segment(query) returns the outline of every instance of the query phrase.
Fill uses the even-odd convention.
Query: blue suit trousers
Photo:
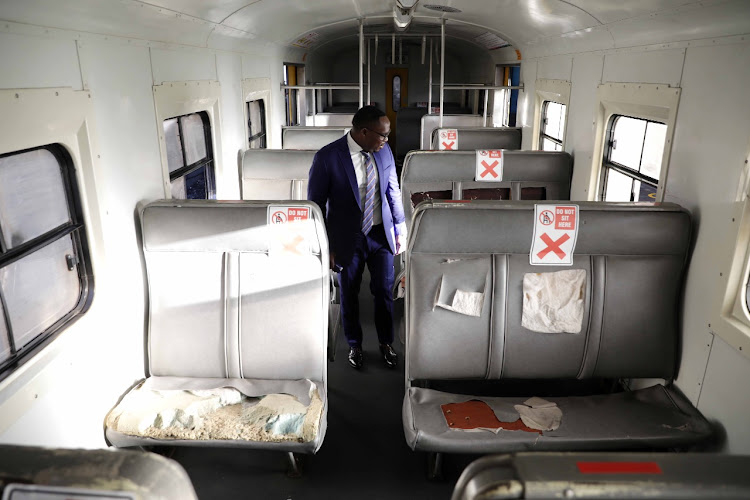
[[[345,335],[350,347],[361,347],[363,334],[360,322],[359,305],[359,293],[365,264],[367,264],[371,277],[370,290],[374,298],[374,319],[379,342],[383,344],[392,344],[394,337],[392,291],[394,277],[393,254],[386,238],[383,225],[379,224],[372,228],[367,236],[360,231],[355,237],[355,248],[351,259],[342,269],[339,275],[342,321]]]

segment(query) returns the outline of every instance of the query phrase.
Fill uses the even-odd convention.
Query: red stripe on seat
[[[582,474],[662,474],[663,472],[656,462],[577,462],[577,467]]]

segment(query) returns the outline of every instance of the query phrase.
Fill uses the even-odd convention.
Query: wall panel
[[[78,55],[75,41],[70,39],[43,38],[39,37],[4,33],[0,33],[0,88],[29,88],[70,87],[74,90],[82,90],[81,72],[78,62]]]

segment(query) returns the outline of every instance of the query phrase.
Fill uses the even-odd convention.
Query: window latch
[[[610,145],[612,150],[616,149],[617,143],[617,139],[610,141]]]
[[[78,258],[74,255],[68,254],[64,257],[66,257],[66,261],[67,265],[69,271],[73,271],[76,267],[76,266],[79,262]]]

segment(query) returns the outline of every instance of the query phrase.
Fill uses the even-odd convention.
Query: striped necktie
[[[364,158],[367,179],[366,186],[366,192],[363,209],[362,231],[366,236],[372,228],[373,224],[376,185],[376,179],[374,162],[369,154],[364,151],[360,151]]]

